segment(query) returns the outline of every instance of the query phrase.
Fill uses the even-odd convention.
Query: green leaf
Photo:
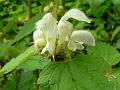
[[[111,60],[112,58],[111,63],[113,63],[113,65],[115,65],[119,63],[120,61],[120,53],[118,53],[111,58]]]
[[[88,47],[88,52],[89,54],[93,54],[94,55],[102,58],[106,61],[108,61],[106,62],[110,64],[108,65],[112,65],[110,66],[117,64],[120,60],[118,57],[120,57],[119,55],[120,55],[118,51],[113,47],[108,44],[100,42],[97,42],[95,47]]]
[[[18,84],[20,84],[18,86],[19,90],[33,90],[34,84],[36,79],[35,76],[32,71],[26,71],[22,72],[20,79]]]
[[[101,5],[103,3],[104,3],[105,0],[87,0],[85,1],[91,5],[91,6],[94,5],[94,6]]]
[[[3,88],[2,90],[16,90],[15,85],[15,81],[13,80],[8,80],[6,84]]]
[[[113,40],[116,35],[120,32],[120,26],[118,27],[113,31],[111,39]]]
[[[21,67],[18,68],[21,68],[27,71],[30,70],[42,69],[50,63],[50,60],[45,59],[40,56],[33,56],[30,60],[19,66]]]
[[[17,57],[13,59],[9,62],[1,69],[0,70],[0,74],[5,74],[11,71],[20,65],[21,64],[26,62],[24,61],[27,61],[29,57],[33,56],[35,51],[36,51],[36,49],[32,47],[29,47],[25,52],[21,54]]]
[[[108,63],[105,62],[102,58],[89,55],[81,55],[77,57],[72,61],[66,62],[52,62],[42,71],[38,80],[38,84],[40,84],[40,90],[114,90],[114,84],[111,83],[106,76],[106,72],[109,73],[111,72],[111,69]]]
[[[118,49],[120,49],[120,39],[118,39],[114,44],[114,46]]]
[[[7,44],[3,42],[0,42],[0,58],[4,57],[6,54],[6,50]]]
[[[12,44],[20,40],[34,31],[35,23],[36,22],[40,19],[40,15],[37,15],[35,16],[25,24],[15,37],[14,40],[9,44]]]
[[[119,90],[120,88],[120,67],[118,67],[115,71],[115,72],[112,76],[112,78],[116,78],[113,80],[113,84],[114,82],[116,86],[115,87],[116,89],[114,90]]]
[[[117,6],[120,5],[120,0],[112,0],[113,4]]]

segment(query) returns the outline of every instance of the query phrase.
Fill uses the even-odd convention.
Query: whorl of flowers
[[[74,30],[73,28],[73,24],[67,20],[70,18],[71,18],[75,19],[79,21],[83,21],[89,23],[91,22],[91,20],[87,18],[87,16],[81,11],[77,9],[72,9],[70,10],[66,13],[65,14],[59,21],[59,22],[53,17],[51,13],[48,13],[43,16],[43,18],[36,23],[36,29],[33,34],[34,45],[37,49],[41,49],[42,50],[41,53],[42,54],[46,52],[47,52],[52,56],[54,56],[56,50],[59,50],[55,48],[61,48],[56,46],[60,46],[63,45],[63,47],[66,42],[67,44],[67,46],[65,45],[67,48],[73,51],[77,50],[81,50],[85,48],[84,47],[83,44],[90,45],[90,46],[94,46],[95,44],[95,40],[93,36],[89,31],[83,30]]]

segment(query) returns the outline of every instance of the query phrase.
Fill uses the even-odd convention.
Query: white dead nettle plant
[[[81,30],[74,31],[73,26],[73,24],[71,22],[67,21],[70,17],[71,18],[81,21],[84,21],[88,23],[92,22],[90,21],[92,20],[88,19],[86,15],[81,11],[77,9],[72,9],[70,10],[66,13],[65,14],[60,20],[59,22],[53,17],[51,13],[49,13],[45,14],[43,18],[36,23],[36,31],[34,31],[33,35],[34,43],[35,47],[39,49],[41,48],[42,50],[41,54],[45,53],[47,50],[51,56],[53,56],[55,51],[56,45],[61,44],[59,45],[63,45],[66,42],[68,42],[68,47],[67,45],[68,49],[69,49],[73,51],[78,50],[76,49],[80,50],[84,48],[83,44],[94,46],[95,44],[95,40],[93,36],[89,31]]]

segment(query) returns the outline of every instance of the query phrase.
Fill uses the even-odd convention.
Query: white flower
[[[81,11],[77,9],[72,9],[70,10],[66,13],[65,14],[60,20],[59,23],[51,14],[52,13],[49,13],[45,14],[43,18],[36,23],[36,31],[34,31],[33,36],[35,48],[36,46],[39,50],[40,47],[42,50],[41,54],[46,53],[44,52],[48,51],[50,55],[54,56],[54,52],[55,52],[56,45],[62,45],[66,43],[66,42],[68,43],[68,47],[69,49],[74,51],[78,49],[79,50],[83,49],[84,48],[83,44],[94,46],[95,44],[95,40],[91,33],[87,31],[83,30],[80,30],[74,31],[73,26],[71,22],[67,21],[70,17],[71,18],[81,21],[84,21],[88,23],[90,23],[91,20],[87,18],[87,16]],[[58,22],[58,24],[56,23]]]
[[[46,44],[44,48],[43,48],[41,53],[43,54],[44,52],[48,51],[49,53],[49,54],[53,55],[54,53],[55,48],[55,44],[57,36],[57,22],[55,18],[50,14],[52,13],[49,13],[45,14],[43,18],[39,21],[36,23],[36,29],[38,29],[34,32],[33,37],[35,41],[37,37],[37,40],[41,39],[46,42]],[[42,34],[38,34],[38,32],[42,32]],[[42,41],[41,44],[43,44]]]
[[[73,30],[73,26],[72,23],[71,23],[67,21],[69,18],[73,18],[78,20],[81,21],[85,21],[89,23],[90,23],[91,19],[90,21],[85,14],[81,11],[77,9],[72,9],[70,10],[66,13],[65,14],[60,20],[58,24],[58,29],[59,39],[62,43],[63,42],[67,39],[65,38],[69,38]]]
[[[72,18],[80,21],[84,21],[88,23],[92,22],[90,21],[92,20],[88,19],[86,15],[81,11],[77,9],[72,9],[70,10],[66,13],[65,14],[60,20],[58,24],[58,29],[59,39],[61,43],[64,43],[66,41],[66,37],[67,38],[69,42],[68,43],[68,48],[71,50],[75,51],[76,49],[80,49],[79,50],[84,48],[83,45],[83,43],[89,45],[93,45],[95,44],[95,40],[91,33],[87,31],[79,30],[81,31],[73,31],[73,27],[72,23],[71,23],[68,21],[66,21],[70,18]]]

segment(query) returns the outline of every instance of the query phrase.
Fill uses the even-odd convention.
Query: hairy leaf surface
[[[94,57],[96,56],[86,55],[81,55],[77,57],[72,61],[64,62],[54,62],[50,63],[48,67],[47,67],[42,71],[38,80],[38,84],[40,84],[40,90],[113,90],[114,88],[114,84],[111,83],[106,76],[106,73],[110,73],[111,71],[111,69],[108,63],[106,63],[102,58]]]
[[[88,49],[88,53],[91,54],[92,54],[101,58],[102,58],[111,65],[115,65],[116,64],[120,61],[119,56],[120,58],[120,53],[113,47],[105,43],[99,42],[97,42],[95,47],[89,47]]]

